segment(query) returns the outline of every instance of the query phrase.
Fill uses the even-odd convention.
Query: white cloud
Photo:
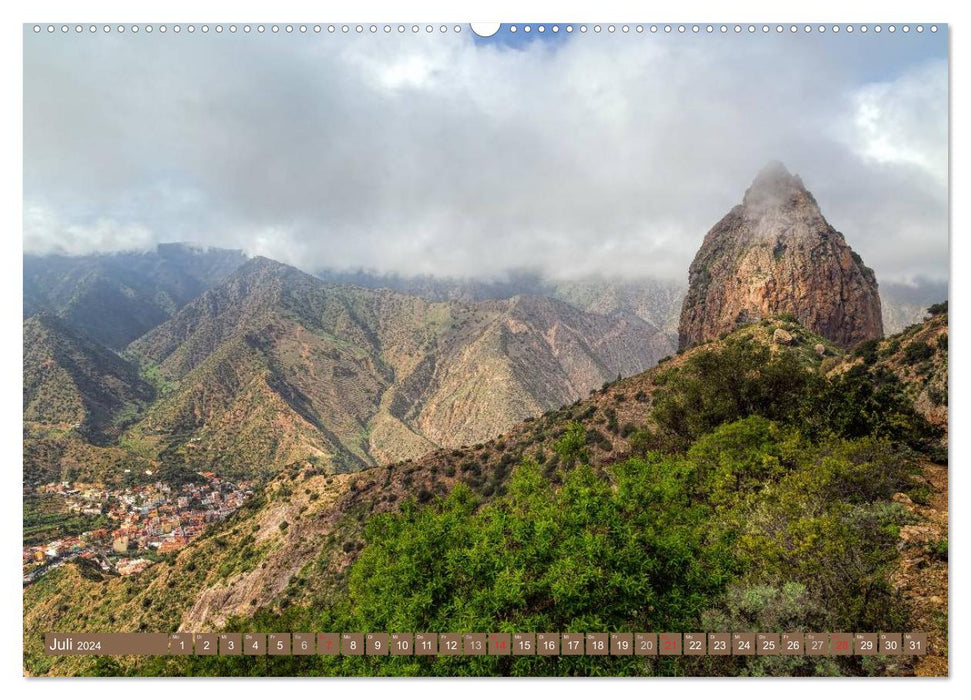
[[[157,236],[150,230],[138,222],[121,222],[109,219],[99,218],[88,224],[65,222],[56,214],[43,206],[27,203],[24,207],[24,229],[25,251],[40,254],[54,253],[72,255],[85,254],[93,251],[112,252],[151,249],[157,242]]]
[[[854,111],[849,132],[846,139],[848,146],[855,149],[866,158],[881,164],[917,166],[946,187],[948,168],[947,116],[948,104],[947,70],[945,61],[932,61],[909,70],[894,80],[867,84],[859,88],[853,96]]]
[[[941,38],[914,36],[860,47],[855,37],[575,36],[554,45],[537,40],[521,51],[474,43],[469,36],[118,36],[53,37],[25,35],[25,200],[57,220],[25,223],[25,250],[78,250],[176,239],[243,248],[307,268],[362,267],[399,273],[489,275],[530,265],[560,277],[589,274],[682,278],[705,232],[740,199],[751,178],[767,160],[779,158],[801,175],[823,205],[823,211],[882,278],[947,275],[946,69]]]

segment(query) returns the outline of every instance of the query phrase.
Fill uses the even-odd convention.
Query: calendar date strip
[[[47,633],[43,646],[47,655],[98,655],[339,656],[706,656],[914,656],[927,654],[927,634],[920,632],[855,633],[803,632],[769,633],[727,632],[691,633],[217,633]]]

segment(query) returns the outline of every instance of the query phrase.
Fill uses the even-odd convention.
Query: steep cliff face
[[[682,308],[679,330],[680,349],[712,339],[741,325],[775,314],[791,313],[806,327],[846,349],[860,342],[884,336],[880,300],[874,273],[849,246],[842,235],[827,222],[812,194],[805,188],[800,178],[789,173],[781,163],[774,162],[764,167],[745,194],[744,199],[709,231],[689,270],[689,289]]]

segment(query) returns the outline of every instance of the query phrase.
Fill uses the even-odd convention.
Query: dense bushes
[[[915,451],[926,451],[934,433],[914,411],[892,374],[861,365],[829,377],[796,354],[730,336],[723,345],[694,355],[662,374],[651,412],[651,428],[629,432],[635,457],[602,467],[591,467],[591,448],[607,437],[579,422],[565,424],[545,465],[527,456],[504,478],[489,483],[489,501],[461,483],[447,496],[407,501],[398,512],[371,516],[356,560],[332,587],[325,587],[309,601],[260,611],[251,619],[230,623],[244,630],[277,630],[478,632],[727,630],[740,631],[844,630],[871,631],[908,628],[907,609],[888,581],[898,558],[899,529],[913,517],[891,497],[911,487]],[[719,658],[505,657],[419,658],[319,657],[262,659],[259,673],[488,675],[787,674],[881,673],[885,660],[854,657]],[[201,672],[238,663],[231,659],[192,659]]]
[[[858,365],[843,373],[828,377],[791,351],[772,353],[769,347],[744,337],[731,337],[722,347],[696,354],[687,360],[682,367],[669,370],[658,377],[662,387],[656,396],[651,415],[652,428],[631,437],[632,449],[642,454],[654,449],[675,452],[683,450],[695,440],[720,425],[752,415],[757,415],[799,428],[812,438],[879,436],[919,450],[930,451],[939,433],[913,409],[898,379],[890,372]]]
[[[793,353],[772,353],[769,347],[746,338],[733,337],[727,340],[722,348],[698,353],[689,358],[682,367],[670,370],[657,378],[662,387],[655,397],[651,418],[657,427],[656,446],[669,451],[683,450],[697,438],[724,423],[755,414],[774,419],[790,416],[797,411],[801,398],[807,391],[814,377]]]
[[[754,415],[715,428],[678,454],[653,452],[597,470],[587,464],[575,426],[562,437],[556,453],[577,463],[573,468],[558,467],[555,480],[529,457],[513,470],[506,494],[486,502],[464,485],[424,506],[409,501],[399,513],[373,516],[366,525],[365,544],[348,574],[344,592],[310,606],[289,605],[274,615],[264,611],[240,629],[315,629],[333,631],[476,631],[845,630],[905,629],[907,613],[888,583],[899,528],[910,517],[890,496],[907,485],[914,464],[885,438],[814,440],[798,429]],[[311,659],[267,659],[262,673],[385,674],[642,674],[861,673],[880,669],[881,660],[864,668],[857,656],[837,659],[666,659],[574,657],[548,658],[489,657],[380,659],[315,657]],[[232,661],[201,661],[196,664],[226,664]]]
[[[447,631],[706,629],[719,620],[735,629],[897,629],[906,623],[886,579],[896,555],[897,528],[906,521],[907,514],[889,498],[906,485],[913,465],[886,440],[869,437],[856,440],[831,440],[815,446],[800,431],[754,416],[716,428],[681,455],[652,454],[613,465],[604,479],[583,463],[562,475],[562,487],[553,486],[533,461],[526,461],[515,470],[507,495],[479,508],[474,495],[461,487],[435,506],[372,519],[365,538],[368,544],[349,574],[348,628]],[[463,668],[507,672],[553,672],[560,667],[541,661],[470,660]],[[598,660],[585,660],[589,668],[618,668]],[[632,672],[648,672],[650,666],[635,662]],[[853,671],[852,659],[843,669]]]

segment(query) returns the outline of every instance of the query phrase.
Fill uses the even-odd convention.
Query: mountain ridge
[[[412,458],[438,446],[454,446],[486,440],[520,419],[576,399],[617,376],[639,372],[674,350],[667,336],[652,324],[630,313],[593,314],[558,299],[528,295],[476,302],[433,302],[391,291],[327,282],[282,263],[258,256],[247,260],[124,349],[124,355],[157,390],[156,400],[141,408],[118,439],[157,467],[266,474],[297,460],[315,459],[331,472],[354,471],[376,463]]]
[[[241,251],[211,248],[198,248],[185,244],[159,244],[155,250],[74,256],[58,255],[24,255],[24,318],[43,311],[57,315],[108,347],[118,350],[171,316],[187,302],[228,274],[246,258]]]
[[[24,348],[23,367],[23,407],[25,423],[70,429],[75,428],[96,442],[102,442],[118,432],[111,426],[123,411],[136,409],[135,404],[146,404],[155,398],[153,387],[142,379],[136,367],[113,351],[81,333],[53,314],[40,313],[23,321]]]

